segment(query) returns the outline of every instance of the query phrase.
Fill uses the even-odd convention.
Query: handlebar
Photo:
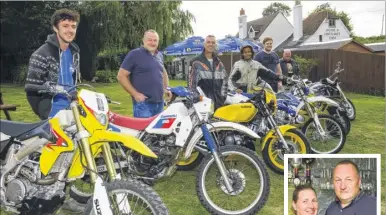
[[[105,96],[108,103],[120,105],[122,103],[115,101],[111,100],[111,98],[107,96]]]
[[[64,88],[65,86],[55,84],[52,82],[45,82],[45,83],[41,85],[31,84],[26,84],[25,87],[28,90],[32,91],[36,91],[41,94],[49,94],[51,95],[62,94],[69,98],[71,101],[74,97],[75,96],[69,93],[74,89],[84,86],[90,88],[94,91],[96,91],[94,87],[88,84],[78,84],[74,86],[72,86],[67,89]],[[109,103],[116,104],[120,105],[121,103],[116,101],[112,101],[108,96],[105,96],[108,102]]]

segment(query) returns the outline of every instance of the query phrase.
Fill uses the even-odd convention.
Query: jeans
[[[150,103],[145,101],[143,102],[139,102],[133,101],[133,109],[134,117],[137,118],[146,118],[154,116],[160,113],[164,110],[164,102],[156,103]]]

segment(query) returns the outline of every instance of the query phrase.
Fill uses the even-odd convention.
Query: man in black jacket
[[[291,77],[294,75],[298,76],[299,74],[299,66],[293,58],[291,58],[291,52],[289,49],[285,49],[283,52],[283,56],[279,61],[282,72],[282,74],[286,76]],[[286,84],[285,82],[284,84]]]
[[[212,34],[206,37],[204,44],[204,50],[201,55],[194,58],[191,62],[191,67],[189,79],[189,88],[196,93],[198,93],[196,89],[198,85],[203,91],[208,98],[212,99],[215,105],[215,109],[221,107],[224,103],[228,86],[227,78],[227,74],[224,65],[215,53],[217,47],[217,43],[216,39]]]
[[[76,12],[68,9],[59,9],[51,16],[51,24],[55,33],[47,36],[47,39],[44,44],[33,53],[29,62],[26,84],[42,85],[46,82],[50,82],[67,87],[74,86],[80,78],[79,63],[79,47],[73,42],[80,19],[80,15]],[[42,120],[46,119],[53,116],[61,109],[66,108],[69,104],[64,97],[60,95],[53,97],[50,95],[38,93],[36,90],[30,88],[26,85],[25,89],[28,101],[33,111]]]

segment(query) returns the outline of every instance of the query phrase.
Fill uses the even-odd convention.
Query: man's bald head
[[[285,60],[289,60],[291,57],[291,51],[289,49],[285,49],[283,52],[283,59]]]

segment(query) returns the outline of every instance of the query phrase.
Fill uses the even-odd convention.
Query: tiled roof
[[[309,15],[306,19],[303,20],[303,35],[309,35],[309,36],[314,34],[322,23],[326,18],[331,19],[339,19],[336,16],[326,11],[323,11]]]
[[[247,22],[247,31],[248,33],[251,26],[257,33],[255,36],[255,38],[259,38],[261,35],[273,20],[277,15],[271,15],[264,17],[254,20]],[[236,37],[240,36],[239,35],[237,32]]]

